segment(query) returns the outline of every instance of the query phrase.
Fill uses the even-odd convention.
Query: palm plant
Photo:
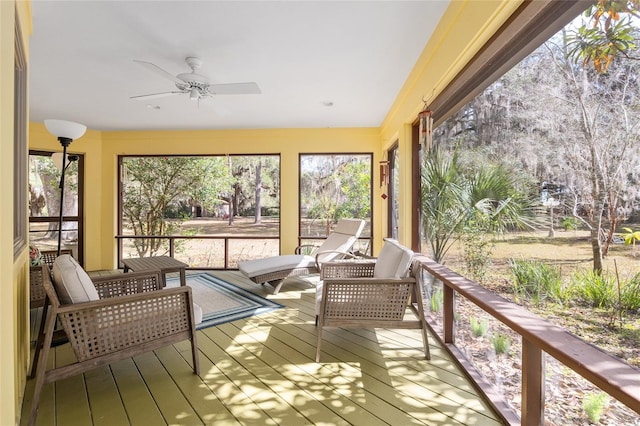
[[[421,188],[422,233],[429,246],[434,260],[441,263],[452,244],[464,234],[464,227],[474,226],[482,235],[503,232],[508,229],[533,228],[537,201],[515,175],[501,165],[486,165],[470,172],[462,169],[456,150],[449,156],[444,154],[439,148],[434,147],[423,160]]]

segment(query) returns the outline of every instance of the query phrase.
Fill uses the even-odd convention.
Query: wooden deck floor
[[[501,423],[434,339],[430,340],[432,360],[423,359],[419,330],[365,330],[325,329],[321,364],[314,362],[316,345],[314,287],[302,280],[291,280],[277,296],[245,279],[238,272],[227,271],[214,274],[285,305],[284,309],[198,331],[201,377],[193,375],[189,343],[185,342],[123,361],[45,386],[37,420],[38,425],[225,425],[229,424],[264,425],[339,425],[348,424],[372,426],[380,424],[403,425],[417,424],[436,425],[496,425]],[[74,360],[69,344],[55,348],[53,363],[60,365]],[[24,425],[30,410],[33,379],[27,385],[22,418]]]

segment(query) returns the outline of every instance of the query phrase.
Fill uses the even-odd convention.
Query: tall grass
[[[640,311],[640,273],[636,273],[632,278],[625,282],[623,286],[621,286],[621,309],[628,311]]]
[[[539,303],[546,299],[550,299],[561,304],[569,298],[569,292],[563,288],[562,281],[561,272],[559,268],[535,260],[525,259],[510,259],[510,263],[511,271],[515,278],[514,285],[514,292],[517,297],[531,301],[535,303]]]
[[[577,296],[589,305],[600,308],[617,308],[623,311],[640,311],[640,272],[630,278],[625,280],[621,279],[619,285],[619,290],[617,279],[612,275],[607,274],[603,272],[602,275],[595,274],[592,270],[576,270],[571,277],[572,284]]]

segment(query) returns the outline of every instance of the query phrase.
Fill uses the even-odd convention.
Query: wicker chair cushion
[[[92,281],[82,267],[78,264],[74,258],[67,254],[57,257],[53,265],[53,269],[54,285],[59,298],[62,304],[79,303],[94,300],[99,300],[99,296]]]
[[[277,256],[240,262],[238,265],[240,271],[250,278],[274,272],[298,268],[315,267],[315,258],[307,255],[283,255],[281,256]]]
[[[414,253],[413,251],[399,244],[396,240],[387,238],[384,243],[383,247],[376,261],[373,278],[404,278],[408,276],[409,270]]]
[[[196,325],[201,323],[203,318],[203,311],[201,307],[198,304],[194,303],[193,304],[193,308],[195,323]]]

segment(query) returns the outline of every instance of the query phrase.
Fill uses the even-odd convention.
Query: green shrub
[[[430,303],[430,308],[431,312],[435,312],[436,313],[440,312],[442,308],[443,298],[443,293],[441,288],[434,288],[431,296]]]
[[[595,273],[591,270],[578,270],[571,276],[574,283],[574,287],[579,297],[592,306],[602,308],[611,308],[617,304],[617,286],[613,278],[604,274],[599,274]]]
[[[578,229],[579,223],[578,219],[572,216],[565,216],[560,219],[560,224],[563,228],[565,231]]]
[[[489,269],[492,265],[492,257],[495,246],[492,240],[490,233],[482,228],[479,224],[474,221],[470,221],[464,228],[464,232],[461,237],[463,245],[463,257],[469,277],[481,284],[484,282]]]
[[[496,354],[504,354],[508,355],[510,349],[511,341],[510,337],[505,334],[501,333],[495,333],[491,341],[493,345],[494,350]]]
[[[472,332],[475,337],[482,337],[486,335],[488,330],[488,326],[489,324],[487,320],[479,320],[474,317],[470,317],[470,324]]]
[[[510,262],[512,272],[515,278],[514,287],[514,292],[516,296],[538,303],[547,298],[557,302],[562,302],[568,299],[568,293],[563,289],[560,269],[535,260],[521,259],[511,259]]]
[[[591,422],[598,424],[605,407],[608,402],[608,395],[603,392],[599,393],[594,393],[585,395],[583,402],[583,407],[587,415]]]
[[[640,311],[640,272],[631,278],[622,285],[621,286],[621,295],[620,308],[627,311]]]

